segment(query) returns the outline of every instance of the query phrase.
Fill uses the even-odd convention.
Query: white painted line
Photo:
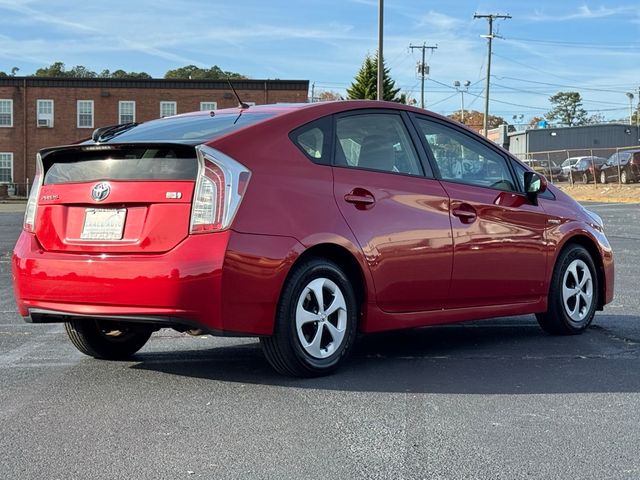
[[[5,353],[0,353],[0,364],[4,367],[15,365],[21,360],[51,344],[53,340],[51,337],[59,335],[63,330],[61,326],[55,324],[54,328],[51,328],[42,332],[38,335],[38,339],[31,339],[25,343]]]
[[[596,207],[600,208],[605,207],[612,207],[629,206],[640,205],[640,204],[628,203],[618,202],[614,203],[613,202],[609,203],[591,204],[586,205],[587,208]]]

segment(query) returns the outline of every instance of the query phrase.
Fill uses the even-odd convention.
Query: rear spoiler
[[[116,151],[125,149],[149,147],[160,148],[179,148],[194,147],[203,143],[201,141],[193,142],[186,141],[182,142],[164,142],[160,141],[156,142],[151,141],[105,144],[98,144],[93,142],[89,139],[74,144],[70,144],[43,148],[38,152],[43,160],[49,155],[55,152],[72,151],[82,152],[97,151]]]

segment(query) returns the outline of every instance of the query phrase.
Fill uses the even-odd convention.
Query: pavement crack
[[[600,325],[592,325],[591,329],[601,332],[609,338],[616,341],[621,342],[628,346],[632,347],[635,346],[640,345],[640,339],[630,338],[626,336],[620,335],[614,333],[610,330]]]

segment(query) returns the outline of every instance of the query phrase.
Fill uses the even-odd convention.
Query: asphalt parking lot
[[[339,373],[323,379],[299,380],[280,377],[267,366],[256,340],[191,337],[167,330],[156,333],[133,362],[96,361],[80,354],[69,343],[61,325],[26,325],[15,311],[10,274],[10,252],[23,222],[19,207],[0,210],[0,478],[30,479],[328,478],[441,479],[640,479],[640,267],[640,204],[594,204],[591,208],[602,216],[616,256],[616,300],[597,315],[593,327],[581,336],[557,338],[542,333],[532,315],[365,337],[359,340],[352,360]]]

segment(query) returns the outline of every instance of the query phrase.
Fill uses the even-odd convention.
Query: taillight
[[[27,203],[24,218],[23,229],[28,232],[35,232],[35,228],[36,214],[39,195],[43,177],[41,156],[37,153],[36,164],[36,173]]]
[[[251,173],[246,167],[223,153],[206,146],[197,146],[196,150],[198,156],[199,168],[193,200],[190,227],[190,234],[220,231],[229,228],[237,211],[247,187]]]

